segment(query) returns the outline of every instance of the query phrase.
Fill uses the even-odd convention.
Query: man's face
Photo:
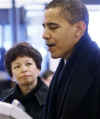
[[[16,60],[13,61],[11,65],[12,74],[13,76],[17,82],[20,88],[24,94],[26,94],[32,90],[36,85],[37,77],[39,75],[40,71],[37,67],[35,63],[32,58],[25,56],[23,57],[17,57]]]
[[[68,22],[61,14],[60,16],[61,12],[60,14],[60,8],[50,8],[45,11],[44,24],[43,22],[44,30],[43,37],[45,40],[48,47],[48,49],[51,53],[51,56],[54,58],[63,58],[68,57],[71,53],[74,46],[78,41],[77,37],[76,36],[77,29],[76,24],[73,24],[73,25]]]

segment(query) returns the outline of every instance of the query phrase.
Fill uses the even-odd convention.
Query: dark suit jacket
[[[53,78],[50,88],[47,100],[47,103],[45,108],[44,113],[43,119],[88,119],[99,119],[100,117],[100,51],[96,44],[92,41],[90,39],[88,35],[84,35],[80,40],[77,45],[76,45],[71,57],[68,60],[66,65],[64,69],[62,69],[63,65],[63,58],[61,61]]]

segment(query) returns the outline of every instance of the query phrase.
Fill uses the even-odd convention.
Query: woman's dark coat
[[[10,93],[11,94],[6,95],[3,100],[4,101],[10,103],[12,103],[14,99],[17,99],[24,107],[26,112],[34,119],[38,119],[40,118],[40,114],[42,111],[43,107],[45,103],[45,100],[47,95],[48,89],[46,85],[42,82],[40,78],[38,80],[38,84],[36,88],[31,91],[30,93],[25,96],[24,97],[20,90],[17,84],[16,88],[11,90]]]

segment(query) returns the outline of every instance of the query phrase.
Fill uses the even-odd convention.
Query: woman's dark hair
[[[11,76],[12,76],[11,65],[11,63],[15,60],[16,60],[17,57],[21,57],[25,56],[29,57],[33,59],[38,69],[41,69],[42,57],[40,53],[28,43],[24,42],[20,42],[22,43],[19,43],[14,46],[7,51],[5,55],[5,66],[7,70],[10,75]]]

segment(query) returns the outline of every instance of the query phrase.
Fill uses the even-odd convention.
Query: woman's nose
[[[21,67],[21,71],[23,72],[27,71],[27,66],[23,65]]]

